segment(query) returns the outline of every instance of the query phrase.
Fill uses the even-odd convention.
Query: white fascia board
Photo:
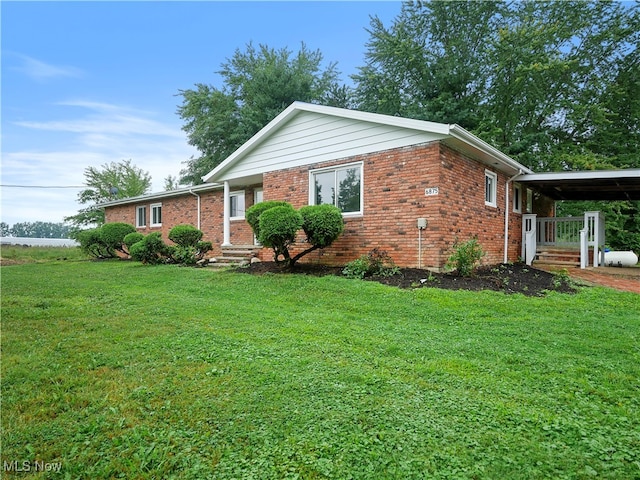
[[[449,132],[451,136],[460,140],[478,149],[488,155],[494,158],[498,161],[516,171],[529,174],[533,173],[533,171],[510,157],[473,134],[456,124],[454,124],[449,126]]]
[[[218,178],[227,168],[237,160],[248,153],[262,142],[267,136],[281,125],[291,119],[299,112],[310,112],[368,122],[445,135],[450,135],[450,126],[445,124],[372,113],[300,102],[294,102],[286,109],[209,173],[201,178],[206,182]]]
[[[561,172],[532,173],[520,176],[515,180],[524,182],[529,181],[542,181],[565,180],[581,180],[629,178],[636,178],[640,179],[640,169],[623,169],[621,170],[567,171]]]
[[[139,196],[120,199],[97,204],[96,206],[101,208],[145,202],[180,196],[214,190],[223,188],[223,184],[211,183],[206,183],[200,185],[173,190],[153,193]]]

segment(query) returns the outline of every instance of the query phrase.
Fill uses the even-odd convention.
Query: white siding
[[[223,181],[278,170],[329,161],[364,154],[443,139],[446,135],[371,122],[328,115],[312,112],[302,111],[265,138],[263,142],[255,146],[241,158],[218,176],[215,181]]]

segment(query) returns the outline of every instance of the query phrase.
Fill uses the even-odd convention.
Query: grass
[[[584,288],[576,295],[551,294],[544,298],[430,289],[405,290],[345,278],[274,275],[259,276],[171,266],[147,267],[131,262],[52,262],[2,267],[2,461],[6,476],[12,461],[27,462],[32,471],[15,474],[21,478],[339,479],[476,478],[640,478],[640,303],[637,295],[601,288]],[[61,464],[61,473],[34,472],[34,461]]]
[[[87,255],[83,253],[79,247],[48,247],[30,246],[8,245],[3,245],[0,250],[0,254],[3,264],[41,263],[56,261],[80,260],[87,259]]]

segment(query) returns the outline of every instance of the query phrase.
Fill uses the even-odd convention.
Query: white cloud
[[[78,78],[83,76],[83,70],[70,66],[56,65],[50,64],[26,55],[20,54],[16,54],[14,55],[20,59],[20,64],[13,69],[21,72],[34,80],[41,81],[59,77],[71,77]]]
[[[98,167],[105,164],[130,159],[135,166],[150,173],[152,180],[152,191],[162,191],[164,180],[168,175],[177,176],[184,161],[196,153],[188,144],[177,120],[173,123],[155,118],[156,113],[110,104],[86,101],[72,101],[59,104],[80,109],[80,115],[73,115],[68,119],[54,119],[46,121],[15,121],[13,125],[34,133],[33,137],[41,140],[24,149],[16,148],[11,151],[2,151],[2,184],[56,186],[78,186],[84,183],[84,171],[88,166]],[[44,221],[61,222],[63,217],[74,214],[84,206],[77,203],[77,194],[80,189],[40,189],[2,188],[2,220],[10,224],[25,221]],[[54,132],[56,147],[49,149],[43,132]]]

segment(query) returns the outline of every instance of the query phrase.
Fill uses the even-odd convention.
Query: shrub
[[[174,226],[170,231],[168,237],[173,242],[182,247],[191,247],[195,248],[198,243],[203,237],[203,232],[192,225],[183,224]]]
[[[266,201],[255,204],[245,211],[245,218],[251,227],[256,238],[260,239],[260,231],[259,220],[262,213],[272,208],[276,207],[287,206],[291,206],[287,202],[281,201]]]
[[[125,236],[131,233],[135,233],[135,229],[131,224],[114,222],[115,223],[106,223],[100,227],[99,232],[102,241],[110,251],[119,251],[123,253],[128,253],[123,247],[124,240]]]
[[[347,264],[343,270],[344,275],[351,278],[363,278],[367,276],[378,276],[389,277],[398,274],[400,271],[386,251],[375,248],[366,255],[361,256],[357,259]]]
[[[344,275],[350,278],[354,278],[363,279],[367,274],[369,270],[369,262],[366,255],[363,255],[358,258],[348,263],[347,264],[342,271],[343,275]]]
[[[299,211],[303,220],[302,228],[306,234],[307,242],[318,248],[324,248],[331,245],[337,239],[344,229],[344,223],[341,211],[336,207],[332,205],[312,205],[303,207]]]
[[[280,206],[276,206],[265,210],[259,215],[259,234],[258,239],[263,246],[272,248],[274,252],[274,260],[279,263],[283,261],[290,264],[290,255],[288,249],[291,244],[295,242],[297,232],[302,226],[303,220],[299,212],[295,211],[290,204]]]
[[[143,234],[139,232],[131,232],[124,237],[123,242],[126,247],[130,250],[131,246],[136,243],[140,241],[144,238]]]
[[[115,253],[109,249],[102,239],[99,228],[77,231],[74,235],[74,239],[80,243],[80,247],[82,251],[95,258],[112,258],[116,257]]]
[[[133,259],[141,262],[144,264],[158,264],[163,262],[165,257],[170,253],[168,247],[163,241],[159,232],[154,232],[146,236],[140,241],[132,245],[130,249],[130,254]]]
[[[460,275],[466,277],[472,275],[485,253],[478,242],[479,241],[475,237],[463,243],[459,243],[457,239],[453,246],[454,251],[447,261],[446,267],[455,271]]]

